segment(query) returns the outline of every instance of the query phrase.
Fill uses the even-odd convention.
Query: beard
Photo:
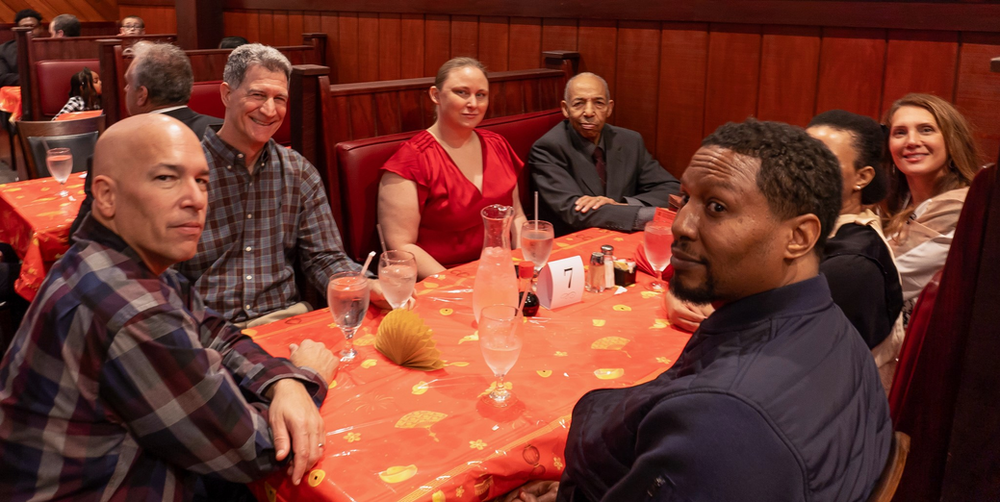
[[[688,287],[682,284],[682,280],[679,278],[680,272],[675,270],[673,278],[669,281],[669,290],[675,297],[683,301],[695,304],[708,304],[717,300],[717,294],[715,290],[715,281],[710,267],[705,263],[705,278],[703,283],[693,287]]]

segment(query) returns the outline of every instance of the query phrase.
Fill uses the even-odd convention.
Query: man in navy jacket
[[[839,163],[829,151],[799,128],[751,119],[742,124],[726,124],[705,140],[681,179],[683,204],[673,225],[672,264],[676,272],[670,286],[677,297],[691,302],[713,302],[718,308],[696,331],[674,366],[652,382],[630,388],[590,391],[575,407],[566,450],[567,464],[560,484],[526,485],[524,498],[542,497],[568,501],[865,501],[876,483],[888,456],[892,433],[886,398],[869,351],[851,323],[833,303],[825,278],[817,274],[822,248],[839,211],[841,185]]]

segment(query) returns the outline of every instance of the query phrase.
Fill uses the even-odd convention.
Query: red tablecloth
[[[639,284],[623,292],[584,293],[583,302],[553,311],[543,310],[524,324],[524,344],[519,359],[506,379],[520,402],[507,409],[494,409],[480,400],[495,381],[481,354],[470,301],[477,264],[471,263],[424,280],[416,286],[417,311],[431,329],[446,365],[443,370],[424,372],[397,367],[373,348],[374,336],[384,312],[372,308],[357,335],[358,359],[337,374],[321,412],[326,422],[325,457],[297,488],[281,472],[253,486],[260,500],[415,501],[479,501],[505,493],[529,479],[558,479],[565,465],[564,449],[572,408],[584,393],[595,388],[624,387],[651,380],[671,366],[690,336],[668,326],[661,295],[642,288],[651,278],[640,273]],[[343,338],[325,309],[246,331],[262,346],[278,356],[288,355],[287,344],[311,337],[340,348]],[[604,244],[614,245],[617,256],[631,256],[642,237],[642,233],[627,235],[597,228],[557,239],[551,259],[590,254]]]
[[[0,110],[11,113],[10,121],[13,123],[20,119],[22,114],[21,103],[21,86],[5,86],[0,88]]]
[[[68,248],[69,229],[85,196],[83,189],[85,173],[71,175],[65,186],[75,200],[59,197],[60,184],[51,177],[0,185],[0,242],[7,242],[12,246],[23,262],[20,275],[15,284],[15,291],[29,301],[33,300],[51,264],[65,253]]]

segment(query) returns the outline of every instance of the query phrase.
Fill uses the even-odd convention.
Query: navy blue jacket
[[[833,303],[825,277],[817,277],[723,305],[700,325],[673,367],[653,381],[633,388],[591,391],[575,406],[566,451],[567,464],[559,491],[560,501],[792,501],[839,502],[864,501],[874,486],[888,457],[892,433],[887,401],[872,356],[854,327]]]

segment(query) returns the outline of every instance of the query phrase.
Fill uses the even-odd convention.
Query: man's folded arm
[[[627,475],[609,489],[602,501],[643,500],[704,502],[730,500],[779,500],[792,502],[804,499],[804,471],[793,454],[757,409],[739,399],[723,393],[709,392],[691,392],[659,401],[640,424],[636,446],[636,459]]]
[[[234,482],[249,482],[271,471],[279,465],[274,458],[274,448],[263,404],[248,404],[223,362],[223,357],[218,351],[201,347],[196,336],[195,320],[187,313],[167,305],[159,305],[138,314],[115,334],[108,347],[107,359],[100,372],[99,394],[115,417],[120,420],[143,449],[183,469],[202,474],[210,474]],[[259,371],[266,371],[267,365],[259,365]],[[245,378],[254,379],[253,371]]]

